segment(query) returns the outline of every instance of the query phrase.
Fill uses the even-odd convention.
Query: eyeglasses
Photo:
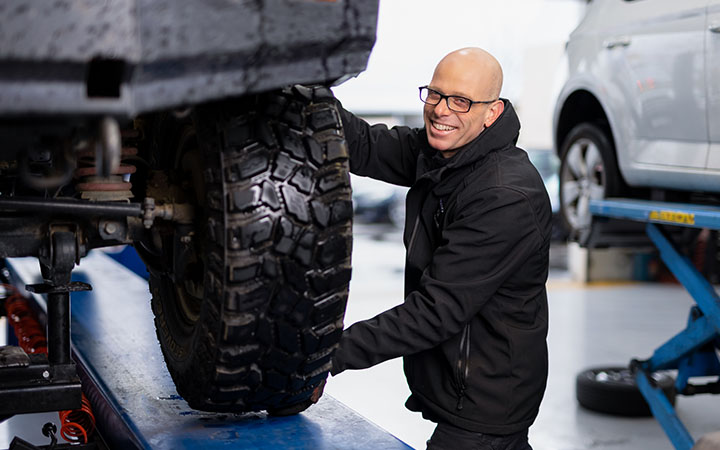
[[[452,95],[445,95],[426,86],[419,86],[420,98],[424,103],[435,106],[444,98],[446,101],[447,107],[452,111],[460,113],[465,113],[469,112],[473,104],[491,104],[498,100],[484,101],[473,101],[465,97]]]

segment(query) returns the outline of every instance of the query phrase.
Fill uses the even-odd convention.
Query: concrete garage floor
[[[660,345],[684,327],[692,300],[681,286],[668,284],[624,283],[586,285],[572,282],[564,267],[564,246],[552,249],[550,278],[548,284],[550,312],[550,371],[547,390],[538,419],[529,432],[534,450],[575,450],[586,449],[609,450],[669,450],[673,448],[662,429],[653,418],[621,418],[589,412],[579,407],[575,399],[575,378],[578,372],[591,367],[627,364],[632,357],[647,358]],[[435,426],[403,407],[409,392],[404,380],[400,359],[386,362],[368,370],[346,372],[329,380],[325,392],[358,412],[415,448],[422,449]],[[354,269],[346,325],[370,317],[402,301],[402,276],[404,252],[399,231],[356,224],[353,260]],[[720,430],[720,398],[705,394],[694,397],[679,397],[676,406],[679,416],[696,440],[705,433]]]

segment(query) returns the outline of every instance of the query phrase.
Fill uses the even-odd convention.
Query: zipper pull
[[[459,396],[456,408],[458,409],[456,410],[461,410],[463,409],[464,395],[464,390],[465,389],[461,390]]]
[[[439,205],[433,216],[434,223],[437,229],[440,230],[442,229],[442,224],[445,212],[445,210],[442,197],[439,200]]]

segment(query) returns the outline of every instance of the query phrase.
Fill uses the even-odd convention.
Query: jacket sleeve
[[[356,323],[344,331],[333,361],[332,375],[347,369],[363,369],[399,356],[407,356],[435,347],[458,333],[477,314],[482,314],[482,308],[510,275],[521,269],[533,252],[540,251],[544,242],[528,199],[522,194],[509,188],[493,188],[480,199],[458,207],[459,215],[443,232],[443,244],[434,252],[430,266],[423,272],[419,288],[408,295],[403,303],[368,320]]]
[[[366,176],[397,185],[410,186],[415,181],[420,142],[423,138],[422,131],[400,126],[389,129],[384,125],[380,124],[371,126],[365,121],[357,117],[344,109],[338,104],[350,153],[350,169],[352,173],[362,176]]]

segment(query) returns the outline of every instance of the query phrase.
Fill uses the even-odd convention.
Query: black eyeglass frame
[[[419,95],[422,102],[429,105],[434,106],[438,105],[445,98],[447,108],[453,112],[464,113],[469,112],[474,104],[491,104],[499,100],[499,99],[492,100],[488,101],[474,101],[468,98],[462,96],[452,95],[446,95],[439,92],[431,88],[427,85],[419,87]],[[449,101],[450,98],[458,98],[469,102],[468,108],[465,111],[453,109],[450,104]],[[434,93],[440,96],[440,99],[435,103],[424,100],[422,94],[424,89],[428,90],[428,94]]]

